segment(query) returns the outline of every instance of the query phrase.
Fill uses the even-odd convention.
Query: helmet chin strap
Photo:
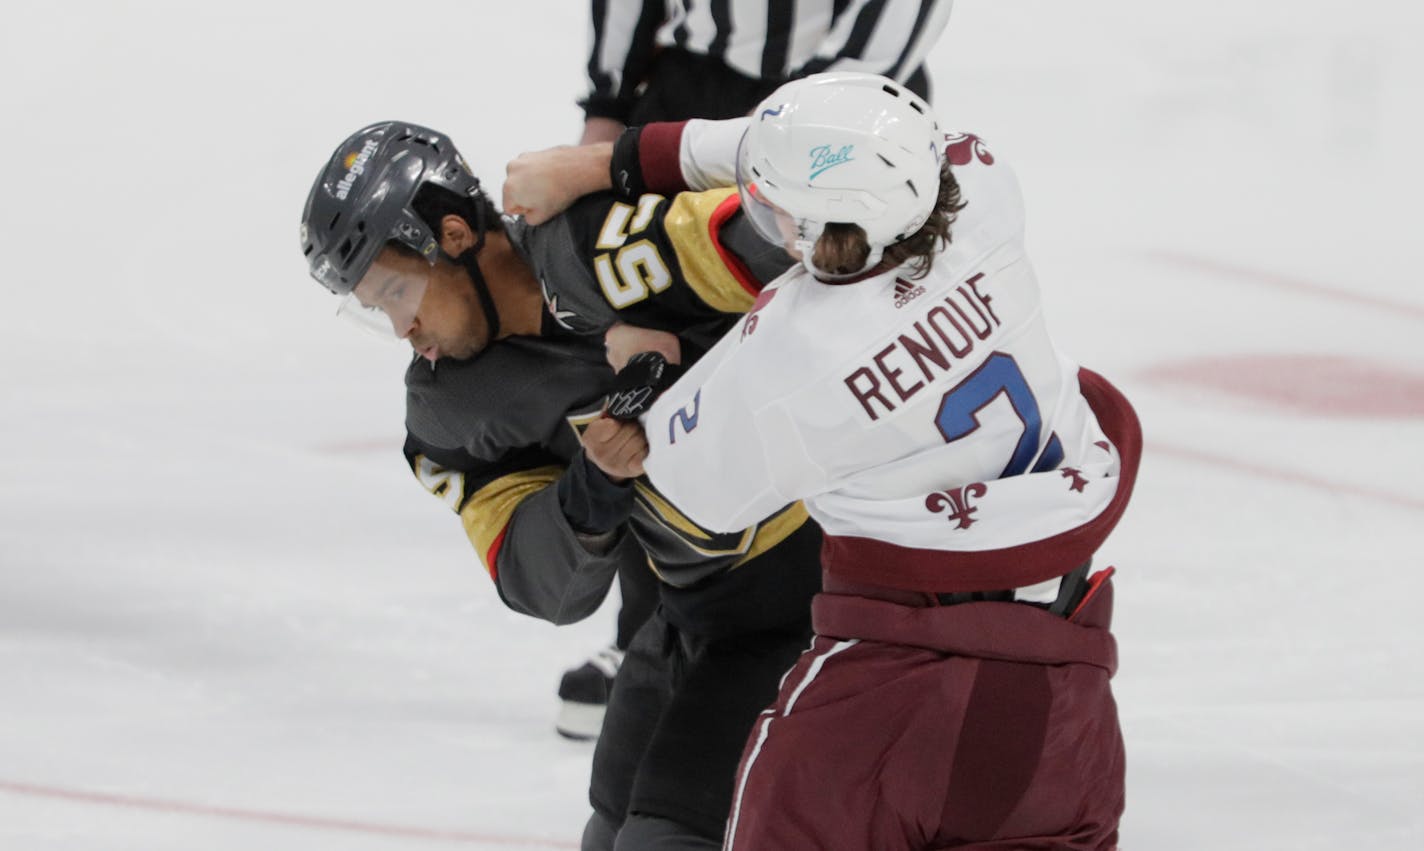
[[[501,326],[499,314],[477,260],[478,255],[485,245],[487,225],[482,207],[477,207],[475,226],[476,240],[474,244],[463,251],[454,261],[464,267],[469,275],[478,297],[488,325],[488,338],[485,345],[493,343],[498,337]],[[471,196],[480,191],[477,179],[470,191]]]
[[[488,338],[486,345],[494,342],[498,337],[501,326],[498,312],[488,286],[477,261],[478,252],[483,246],[483,233],[481,233],[478,243],[462,252],[454,261],[464,267],[469,275],[478,297],[488,325]]]

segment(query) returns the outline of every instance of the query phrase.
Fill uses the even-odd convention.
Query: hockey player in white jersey
[[[1108,569],[1088,578],[1088,562],[1126,507],[1140,454],[1140,431],[1130,405],[1109,383],[1058,353],[1045,329],[1037,281],[1023,249],[1024,208],[1013,173],[975,135],[943,133],[923,101],[885,78],[837,73],[787,84],[742,121],[648,127],[631,157],[625,145],[612,170],[659,191],[734,183],[763,234],[803,262],[763,290],[751,312],[652,406],[643,419],[650,451],[642,466],[654,485],[700,524],[714,530],[739,528],[799,499],[824,529],[824,586],[812,609],[818,639],[787,676],[777,701],[754,727],[740,770],[726,847],[739,849],[1114,848],[1123,804],[1123,749],[1109,679],[1116,666]],[[537,209],[515,181],[513,206]]]

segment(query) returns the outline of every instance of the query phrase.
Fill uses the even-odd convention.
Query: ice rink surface
[[[580,1],[206,4],[138,1],[12,5],[0,34],[3,293],[0,345],[0,849],[571,849],[584,820],[589,749],[552,733],[556,678],[611,636],[611,610],[562,630],[504,611],[453,516],[413,481],[400,455],[404,353],[333,319],[335,301],[306,277],[297,246],[297,218],[311,180],[339,140],[366,122],[398,117],[444,128],[495,190],[512,154],[576,139],[586,23]],[[960,0],[931,63],[945,124],[982,135],[1024,182],[1031,245],[1059,346],[1124,387],[1144,419],[1147,451],[1135,502],[1098,562],[1118,565],[1119,698],[1130,756],[1126,851],[1424,849],[1424,320],[1420,10],[1398,0],[1144,3]]]

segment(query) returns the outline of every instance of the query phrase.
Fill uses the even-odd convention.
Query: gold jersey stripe
[[[809,515],[802,502],[798,501],[762,523],[759,527],[754,527],[755,534],[747,551],[730,566],[728,570],[736,569],[765,553],[782,542],[809,520]],[[647,560],[648,566],[659,580],[666,581],[666,578],[650,556]],[[692,548],[707,555],[715,556],[726,554],[705,550],[694,545]]]
[[[722,548],[717,548],[718,538],[725,540],[731,535],[713,533],[696,524],[645,482],[637,481],[635,485],[638,495],[656,514],[665,526],[678,532],[685,545],[699,553],[710,556],[742,554],[732,567],[739,566],[757,557],[783,541],[810,519],[802,501],[792,503],[778,513],[743,532],[735,544]]]
[[[658,517],[664,525],[678,532],[685,542],[700,552],[707,554],[723,554],[743,551],[749,543],[749,537],[754,528],[744,531],[736,545],[722,549],[710,549],[718,538],[727,539],[731,534],[719,535],[703,528],[690,519],[647,483],[640,480],[635,480],[635,489],[637,494]]]
[[[762,522],[759,527],[749,549],[732,567],[738,567],[758,557],[787,538],[809,520],[809,515],[803,503],[798,501],[785,508],[782,512]]]
[[[711,308],[726,313],[746,313],[756,300],[727,268],[712,239],[709,223],[716,208],[735,192],[735,187],[696,193],[683,192],[674,198],[664,219],[664,226],[676,253],[684,278],[697,296]]]
[[[556,481],[563,471],[563,466],[548,465],[503,476],[488,483],[472,495],[459,512],[466,533],[491,576],[495,576],[496,572],[490,550],[507,526],[517,506],[530,495]]]

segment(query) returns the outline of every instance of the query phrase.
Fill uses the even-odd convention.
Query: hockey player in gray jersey
[[[503,601],[511,608],[558,624],[576,621],[597,609],[619,569],[650,567],[660,579],[660,609],[636,636],[616,680],[594,759],[590,796],[595,811],[585,832],[583,848],[712,848],[720,844],[737,759],[754,717],[775,695],[780,677],[809,641],[809,600],[819,586],[819,532],[798,503],[745,530],[716,534],[694,524],[645,482],[606,475],[645,448],[627,444],[602,408],[615,376],[605,358],[604,333],[619,319],[680,334],[684,356],[692,360],[751,306],[760,287],[788,266],[741,219],[734,191],[622,199],[595,195],[538,228],[499,215],[447,137],[417,125],[389,122],[364,128],[340,144],[312,187],[302,218],[302,246],[312,276],[344,300],[342,309],[407,339],[416,353],[407,372],[406,457],[417,479],[457,514]],[[557,279],[557,298],[541,283]]]

